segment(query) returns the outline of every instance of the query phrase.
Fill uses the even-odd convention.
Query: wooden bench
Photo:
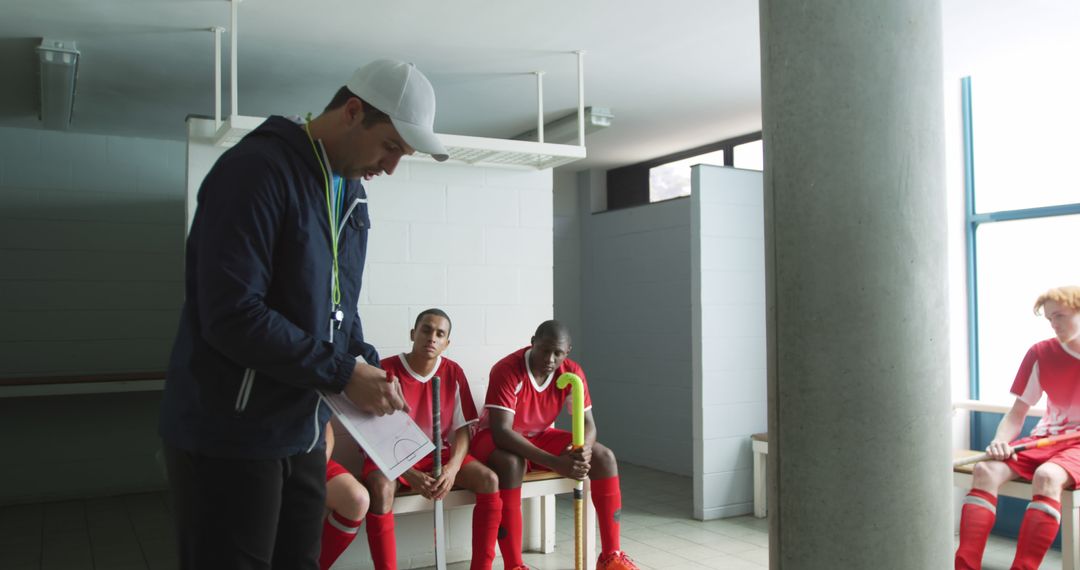
[[[125,372],[25,377],[12,377],[0,378],[0,398],[9,397],[58,396],[65,395],[127,392],[158,391],[164,388],[165,371],[149,372]]]
[[[555,495],[573,492],[577,482],[550,472],[531,472],[526,474],[521,487],[523,530],[523,551],[548,554],[554,552],[556,540],[556,526]],[[350,435],[333,420],[336,441],[333,458],[356,475],[361,472],[362,458]],[[596,560],[596,513],[591,501],[589,481],[585,481],[583,495],[585,506],[585,533],[584,540],[586,569],[593,570]],[[394,515],[399,515],[434,511],[434,503],[413,491],[404,491],[395,496],[393,508]],[[475,504],[475,495],[467,490],[454,488],[443,501],[444,508],[448,509]]]

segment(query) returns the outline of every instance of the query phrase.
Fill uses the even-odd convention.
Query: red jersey
[[[514,414],[513,429],[527,437],[532,437],[550,427],[564,406],[569,413],[572,402],[570,385],[561,391],[555,387],[555,379],[568,371],[581,377],[584,391],[584,410],[592,409],[591,400],[583,371],[577,363],[568,358],[548,377],[539,381],[534,377],[528,365],[528,358],[532,347],[525,347],[510,354],[495,364],[490,373],[489,384],[484,407],[505,410]],[[486,409],[484,426],[488,425]]]
[[[380,364],[387,374],[392,374],[399,379],[405,400],[410,408],[409,414],[422,430],[430,436],[432,432],[432,394],[429,380],[436,375],[440,377],[441,404],[440,408],[443,440],[445,446],[449,448],[453,434],[458,429],[478,420],[478,414],[464,372],[457,363],[440,355],[432,372],[426,376],[421,376],[410,368],[404,354],[383,359]]]
[[[1034,436],[1052,435],[1080,429],[1080,354],[1064,346],[1055,337],[1032,345],[1024,358],[1010,391],[1026,404],[1033,406],[1039,402],[1043,393],[1047,394],[1047,412],[1030,434]]]

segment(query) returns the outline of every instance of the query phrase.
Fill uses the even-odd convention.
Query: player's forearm
[[[584,427],[584,443],[591,448],[596,443],[597,437],[597,433],[595,423],[586,419]]]
[[[1007,442],[1015,440],[1020,433],[1026,416],[1017,414],[1011,410],[1000,422],[994,436],[994,440]]]
[[[456,430],[453,441],[451,443],[451,455],[447,462],[447,469],[459,470],[469,449],[469,426],[464,426]]]
[[[535,446],[520,434],[512,429],[493,429],[492,434],[494,440],[497,446],[505,450],[520,456],[534,463],[542,465],[546,467],[551,467],[557,457]]]

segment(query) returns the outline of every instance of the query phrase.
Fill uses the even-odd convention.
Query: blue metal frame
[[[1042,218],[1066,215],[1080,214],[1080,203],[1075,203],[1042,207],[977,214],[973,212],[968,213],[969,224],[978,224],[992,222],[1021,220],[1038,218]]]
[[[975,196],[974,175],[971,77],[967,76],[961,79],[964,169],[965,189],[967,272],[968,327],[969,337],[969,387],[970,399],[979,400],[979,374],[977,290],[977,255],[975,233],[979,222],[975,220]],[[976,425],[973,417],[971,426],[973,436]]]

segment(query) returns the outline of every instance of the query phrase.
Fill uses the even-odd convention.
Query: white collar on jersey
[[[1080,360],[1080,354],[1075,351],[1071,349],[1065,344],[1060,342],[1059,339],[1059,344],[1066,353],[1071,356],[1079,360]]]
[[[524,353],[524,361],[526,370],[529,378],[536,390],[542,392],[551,384],[555,371],[548,375],[542,384],[538,384],[535,379],[529,365],[529,359],[531,352],[531,348]]]
[[[426,376],[422,376],[413,370],[410,367],[406,357],[406,353],[400,353],[399,358],[406,371],[416,380],[422,383],[427,383],[436,373],[440,368],[442,359],[441,355],[437,356],[436,360],[431,372]]]

